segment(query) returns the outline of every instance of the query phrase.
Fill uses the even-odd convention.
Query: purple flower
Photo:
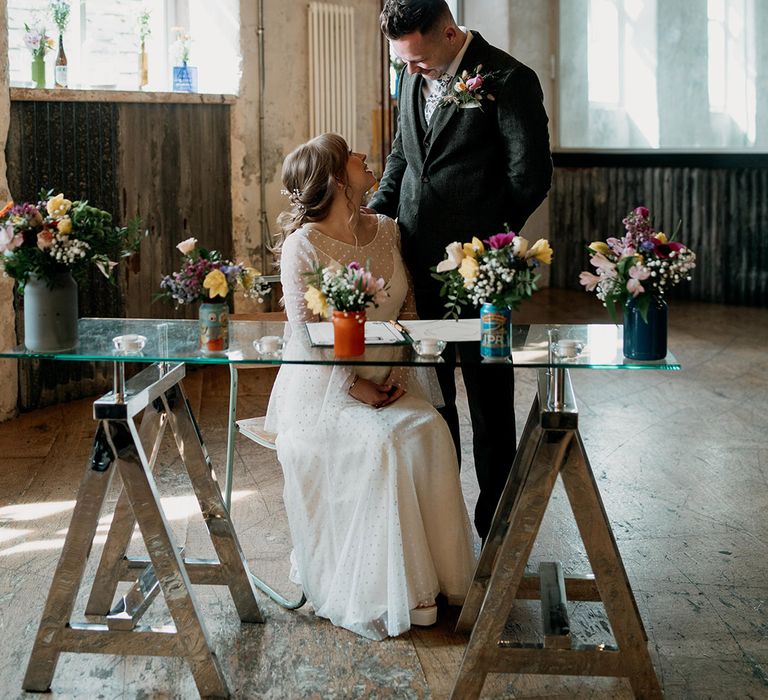
[[[640,217],[644,219],[648,218],[650,214],[649,209],[643,206],[638,206],[640,207],[635,208],[634,213]]]
[[[350,270],[358,270],[362,269],[360,263],[356,261],[351,261],[346,267]]]
[[[503,233],[495,234],[485,241],[492,249],[500,249],[511,244],[516,236],[512,231],[508,233]]]

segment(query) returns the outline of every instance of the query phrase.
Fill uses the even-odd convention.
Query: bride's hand
[[[358,378],[353,384],[349,392],[352,397],[375,408],[380,408],[388,405],[399,399],[406,392],[402,388],[392,384],[379,384],[363,378]]]

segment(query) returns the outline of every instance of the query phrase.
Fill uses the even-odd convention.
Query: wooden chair
[[[237,420],[238,383],[240,370],[249,370],[270,369],[268,365],[239,365],[230,363],[230,391],[227,433],[227,443],[224,488],[224,503],[229,510],[231,505],[235,441],[237,435],[241,435],[270,450],[276,450],[276,435],[265,430],[265,415]],[[298,609],[307,601],[304,594],[296,601],[290,601],[278,593],[251,572],[251,577],[255,585],[276,602],[287,609]],[[250,314],[231,314],[230,321],[260,321],[283,322],[287,320],[285,312],[265,312]]]

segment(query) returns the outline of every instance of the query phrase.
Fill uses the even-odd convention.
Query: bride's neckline
[[[313,232],[318,234],[328,240],[345,246],[349,248],[358,249],[366,248],[375,242],[380,232],[382,217],[377,214],[376,217],[377,218],[376,225],[373,236],[368,242],[362,244],[350,243],[333,237],[326,234],[319,228],[315,222],[311,222],[307,224],[308,229]]]

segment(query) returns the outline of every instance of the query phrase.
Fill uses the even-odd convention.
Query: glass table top
[[[66,351],[45,353],[28,351],[23,345],[0,352],[0,358],[135,362],[139,363],[178,362],[197,364],[330,364],[412,366],[435,365],[446,361],[438,356],[419,356],[410,342],[399,345],[367,345],[365,355],[346,359],[334,358],[332,347],[312,347],[305,328],[296,329],[285,352],[259,352],[258,341],[266,336],[284,337],[286,324],[281,322],[231,320],[229,326],[229,350],[220,354],[204,354],[198,348],[198,322],[194,320],[84,318],[79,320],[79,341],[77,347]],[[513,326],[512,365],[533,368],[560,367],[574,369],[648,369],[679,370],[680,365],[671,353],[660,361],[641,361],[624,358],[622,350],[622,326],[612,324],[581,324],[577,325],[537,324]],[[458,342],[457,364],[499,364],[482,361],[477,343]],[[132,348],[117,350],[114,338],[139,334],[146,339],[141,349]]]

